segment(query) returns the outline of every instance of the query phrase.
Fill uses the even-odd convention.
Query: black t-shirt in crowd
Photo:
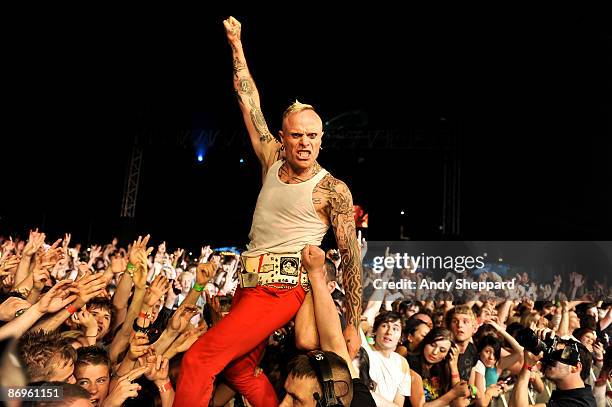
[[[559,390],[557,389],[553,391],[549,400],[546,404],[549,407],[596,407],[597,405],[590,386],[587,385],[583,388],[579,388],[568,390]]]
[[[470,342],[467,347],[465,352],[459,355],[458,362],[458,366],[460,377],[463,380],[469,381],[471,372],[471,370],[476,364],[478,360],[478,353],[475,345]]]
[[[375,402],[369,390],[365,385],[361,379],[357,378],[352,380],[353,388],[353,397],[350,407],[376,407]]]

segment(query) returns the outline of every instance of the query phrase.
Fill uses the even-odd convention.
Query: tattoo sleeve
[[[362,267],[360,259],[360,252],[356,236],[356,229],[354,221],[352,197],[348,187],[343,183],[330,176],[327,185],[322,185],[322,188],[328,190],[330,195],[330,220],[335,232],[337,244],[342,258],[343,278],[343,284],[348,303],[347,310],[347,324],[353,324],[358,330],[361,312],[362,286],[361,278],[362,274]]]
[[[236,57],[234,57],[233,62],[233,71],[236,78],[238,78],[239,74],[239,72],[245,69],[246,69],[246,64],[238,58]]]
[[[247,122],[247,128],[250,127],[256,132],[259,137],[260,142],[264,143],[268,143],[275,140],[268,128],[264,117],[260,107],[259,97],[256,86],[248,70],[245,58],[242,51],[232,46],[233,54],[233,59],[234,89],[242,110],[248,115],[250,122]]]

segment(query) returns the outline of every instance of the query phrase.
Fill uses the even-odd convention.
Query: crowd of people
[[[374,271],[362,266],[368,244],[357,234],[357,227],[367,227],[367,217],[354,208],[349,187],[317,163],[323,136],[323,121],[312,106],[296,101],[285,110],[277,140],[270,132],[260,106],[259,93],[248,68],[241,39],[241,24],[233,16],[223,22],[232,55],[234,88],[252,146],[261,166],[263,183],[255,209],[247,249],[241,253],[204,248],[194,257],[179,248],[170,253],[165,242],[150,246],[150,236],[140,237],[125,247],[116,240],[86,248],[72,242],[70,233],[54,241],[36,228],[25,240],[15,236],[0,237],[0,391],[12,405],[55,406],[254,406],[411,406],[415,407],[508,405],[518,407],[541,403],[551,406],[606,406],[612,370],[612,304],[603,298],[610,294],[605,282],[591,281],[578,273],[556,275],[551,283],[535,285],[525,272],[515,276],[516,289],[483,292],[419,289],[377,288]],[[429,270],[402,269],[384,271],[385,278],[399,277],[420,282],[438,279]],[[502,277],[492,272],[475,275],[465,272],[465,281],[500,281]],[[333,229],[336,245],[325,252],[320,247],[327,230]],[[17,391],[27,384],[26,393]]]
[[[204,246],[196,259],[188,257],[181,248],[169,254],[163,241],[154,254],[147,235],[122,248],[116,239],[107,244],[83,249],[79,244],[71,245],[69,234],[51,243],[43,232],[33,230],[27,239],[2,238],[0,265],[2,292],[0,299],[0,333],[4,355],[16,354],[19,364],[2,363],[2,386],[62,386],[66,396],[85,400],[96,406],[147,405],[172,406],[182,355],[207,331],[228,315],[243,266],[237,253],[216,251]],[[581,279],[585,299],[571,301],[557,288],[556,298],[535,301],[530,297],[504,299],[485,294],[476,298],[456,300],[438,294],[434,300],[399,297],[391,290],[378,299],[366,277],[360,326],[361,348],[352,358],[342,335],[346,311],[341,262],[334,248],[324,253],[311,245],[301,261],[309,269],[320,347],[346,369],[344,380],[334,378],[337,383],[351,383],[355,378],[365,385],[377,406],[503,405],[519,406],[547,401],[550,405],[606,405],[612,371],[612,303],[593,299],[596,288],[580,277],[572,276],[572,280]],[[296,346],[295,324],[293,320],[270,336],[264,354],[251,374],[268,377],[280,400],[298,396],[305,387],[296,382],[307,361]],[[249,405],[249,401],[229,384],[221,373],[215,381],[212,405]],[[359,396],[349,384],[335,393],[356,402]],[[575,357],[556,355],[554,351],[562,348],[575,349]],[[562,276],[555,276],[555,286],[561,286]],[[344,397],[345,405],[369,405],[352,403]]]

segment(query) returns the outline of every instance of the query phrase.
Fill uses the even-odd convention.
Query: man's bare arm
[[[260,99],[259,94],[248,68],[243,50],[241,39],[241,25],[234,17],[230,17],[223,22],[226,34],[232,50],[233,68],[233,79],[234,87],[253,148],[262,166],[264,176],[270,165],[278,159],[281,145],[273,136],[270,132],[260,107]]]
[[[354,221],[352,196],[346,184],[330,176],[326,176],[319,185],[329,196],[330,204],[329,208],[330,222],[334,229],[338,248],[342,258],[343,280],[343,285],[348,302],[347,313],[347,323],[358,329],[360,321],[362,289],[361,279],[362,271],[359,244],[356,237],[356,229]]]

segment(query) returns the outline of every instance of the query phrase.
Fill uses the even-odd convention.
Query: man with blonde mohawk
[[[253,375],[270,334],[295,318],[297,346],[304,349],[312,349],[318,346],[312,298],[307,273],[301,263],[301,251],[307,245],[319,246],[330,224],[334,230],[338,248],[342,257],[343,281],[348,302],[347,327],[344,334],[350,352],[353,357],[361,345],[357,331],[360,318],[362,289],[360,253],[354,221],[352,196],[345,183],[333,177],[317,163],[323,132],[321,119],[312,106],[296,101],[284,112],[279,142],[269,131],[260,106],[259,94],[247,67],[241,40],[241,24],[231,16],[224,23],[227,38],[232,49],[233,58],[234,86],[253,148],[262,166],[263,185],[258,198],[249,236],[250,242],[242,258],[244,268],[230,313],[196,342],[185,355],[181,367],[174,407],[207,406],[211,398],[215,376],[222,371],[233,388],[245,396],[252,406],[277,406],[278,402],[273,388],[264,374]]]

